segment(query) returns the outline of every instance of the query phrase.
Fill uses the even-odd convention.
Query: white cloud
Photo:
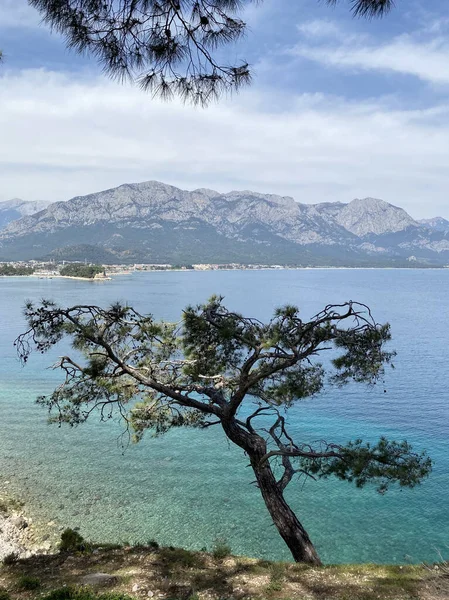
[[[449,25],[449,18],[440,16],[436,18],[433,18],[428,16],[423,25],[423,32],[430,34],[438,34],[447,33]]]
[[[356,103],[321,95],[299,95],[283,112],[269,112],[263,93],[254,89],[238,97],[205,110],[154,101],[137,89],[119,85],[102,78],[83,80],[42,70],[5,74],[0,83],[0,200],[18,196],[27,199],[65,199],[129,182],[157,179],[186,188],[209,187],[222,191],[246,189],[292,195],[300,202],[348,201],[355,197],[376,196],[404,207],[416,218],[438,214],[448,217],[447,194],[449,187],[449,105],[438,106],[422,111],[396,110],[379,101]]]
[[[40,25],[41,18],[37,10],[31,8],[25,0],[0,0],[0,29],[13,28],[19,28],[36,27]]]
[[[340,30],[336,24],[331,21],[327,20],[316,19],[316,20],[307,21],[298,25],[297,28],[299,32],[309,37],[336,37],[340,34]]]
[[[342,29],[335,22],[325,19],[315,19],[298,24],[297,27],[299,33],[309,38],[341,38],[343,34]]]
[[[312,60],[324,65],[335,67],[345,70],[353,70],[391,72],[414,76],[424,81],[436,84],[449,84],[449,44],[446,37],[435,37],[429,41],[419,41],[412,35],[402,35],[384,43],[376,44],[366,39],[348,38],[336,33],[334,43],[326,43],[315,45],[300,43],[291,50],[291,54]]]

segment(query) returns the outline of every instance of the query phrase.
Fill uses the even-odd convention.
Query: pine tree
[[[130,79],[139,83],[142,88],[166,100],[176,96],[193,103],[204,105],[227,92],[236,91],[251,81],[251,68],[245,59],[231,64],[222,58],[220,47],[236,42],[245,34],[247,27],[241,16],[245,7],[256,0],[29,0],[30,4],[40,12],[44,22],[63,35],[68,46],[81,53],[86,53],[98,59],[105,72],[119,79]],[[368,17],[381,16],[390,10],[393,4],[392,0],[349,0],[354,15]],[[328,4],[335,4],[340,0],[327,0]]]
[[[327,380],[339,386],[351,381],[371,384],[381,376],[394,355],[383,347],[390,339],[390,326],[376,324],[367,306],[353,302],[327,306],[309,321],[302,320],[296,307],[286,306],[276,311],[273,318],[267,323],[229,311],[218,296],[203,305],[186,308],[180,324],[161,322],[119,303],[107,309],[86,305],[61,308],[47,300],[38,305],[28,303],[24,311],[30,329],[16,340],[19,356],[26,363],[33,348],[44,353],[66,336],[83,357],[80,361],[64,355],[57,365],[65,375],[63,383],[48,397],[41,397],[38,402],[49,409],[52,421],[76,425],[84,422],[94,413],[105,419],[117,411],[132,428],[137,442],[148,431],[159,436],[176,427],[217,428],[245,452],[254,473],[256,482],[274,524],[290,550],[295,561],[320,565],[320,560],[307,532],[284,497],[284,490],[294,477],[319,478],[334,477],[354,483],[359,488],[373,482],[383,494],[393,483],[412,488],[430,473],[432,461],[423,453],[417,455],[406,441],[398,442],[382,438],[374,445],[358,439],[343,446],[327,439],[317,442],[293,439],[288,430],[286,415],[289,407],[303,399],[318,394]],[[325,369],[316,358],[325,351],[333,351],[331,365]]]

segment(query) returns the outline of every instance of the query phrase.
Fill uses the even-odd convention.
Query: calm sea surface
[[[289,553],[273,528],[242,452],[229,444],[217,431],[175,431],[158,440],[149,438],[124,450],[119,443],[120,424],[92,422],[74,429],[47,425],[45,410],[34,405],[36,395],[49,392],[60,379],[59,373],[46,369],[63,349],[51,355],[34,355],[25,369],[18,364],[12,342],[25,326],[20,312],[25,299],[51,298],[63,305],[85,302],[106,305],[117,299],[127,301],[141,311],[175,321],[186,304],[205,300],[213,293],[224,294],[229,308],[267,320],[275,307],[285,303],[299,304],[304,317],[310,317],[327,304],[353,299],[369,304],[377,320],[392,323],[393,346],[397,350],[396,369],[388,371],[385,382],[370,389],[354,385],[341,390],[329,389],[317,398],[299,403],[289,414],[290,427],[298,439],[331,439],[341,443],[358,437],[375,440],[382,434],[413,442],[417,449],[426,449],[436,463],[431,477],[415,490],[393,490],[381,497],[372,487],[360,491],[347,483],[332,481],[293,483],[288,489],[288,497],[326,562],[412,562],[438,560],[438,551],[449,555],[449,270],[327,270],[204,272],[161,272],[118,277],[109,282],[93,283],[60,279],[0,278],[0,482],[26,498],[28,512],[38,519],[79,528],[85,537],[103,541],[156,541],[188,548],[211,547],[215,538],[225,536],[235,553],[289,560]]]

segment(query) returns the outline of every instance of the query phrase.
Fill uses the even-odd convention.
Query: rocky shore
[[[4,559],[7,555],[15,554],[19,557],[27,557],[31,556],[33,552],[31,548],[32,542],[31,537],[32,535],[30,525],[26,518],[19,513],[14,513],[10,514],[4,513],[0,513],[0,561]]]
[[[32,519],[25,514],[21,506],[17,501],[6,500],[0,496],[0,562],[9,555],[15,555],[19,558],[27,558],[36,554],[46,554],[52,549],[52,545],[50,541],[50,535],[44,534],[32,523]]]

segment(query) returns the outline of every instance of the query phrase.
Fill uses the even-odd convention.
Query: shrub
[[[39,578],[27,575],[22,575],[18,580],[17,584],[19,589],[28,591],[35,590],[39,588],[41,584]]]
[[[168,547],[170,548],[162,548],[160,551],[160,556],[166,563],[175,567],[179,567],[194,568],[203,566],[204,562],[202,558],[194,553],[181,548]]]
[[[272,581],[266,586],[265,590],[267,593],[276,592],[282,591],[283,586],[282,581],[274,580],[276,581]]]
[[[116,592],[105,592],[107,593],[100,594],[96,596],[96,600],[135,600],[135,599],[125,594],[120,593]],[[75,599],[78,600],[80,599]]]
[[[0,588],[0,600],[10,600],[10,595],[8,591],[5,588],[1,587]]]
[[[61,541],[59,545],[60,552],[84,552],[89,551],[91,547],[78,532],[72,529],[68,528],[61,533]]]
[[[59,588],[52,591],[44,597],[44,600],[89,600],[94,595],[89,591],[82,588],[78,589],[73,587],[68,586],[68,587]]]
[[[147,547],[148,547],[155,550],[159,549],[159,544],[154,540],[149,540],[147,543]]]
[[[285,563],[279,562],[274,562],[270,564],[270,583],[266,586],[265,591],[268,593],[275,592],[279,592],[283,589],[283,585],[285,578],[286,567]]]
[[[16,552],[12,552],[8,554],[3,558],[3,565],[7,566],[15,564],[18,560],[20,555]]]
[[[212,551],[213,557],[216,559],[222,560],[231,554],[231,548],[228,544],[225,538],[217,538],[214,543]]]
[[[86,587],[78,587],[69,586],[61,588],[55,589],[45,596],[42,600],[135,600],[124,594],[113,592],[102,593],[98,594]]]
[[[273,562],[270,567],[271,575],[270,573],[270,578],[272,582],[277,581],[283,581],[285,577],[285,574],[286,566],[284,563],[280,562]]]

